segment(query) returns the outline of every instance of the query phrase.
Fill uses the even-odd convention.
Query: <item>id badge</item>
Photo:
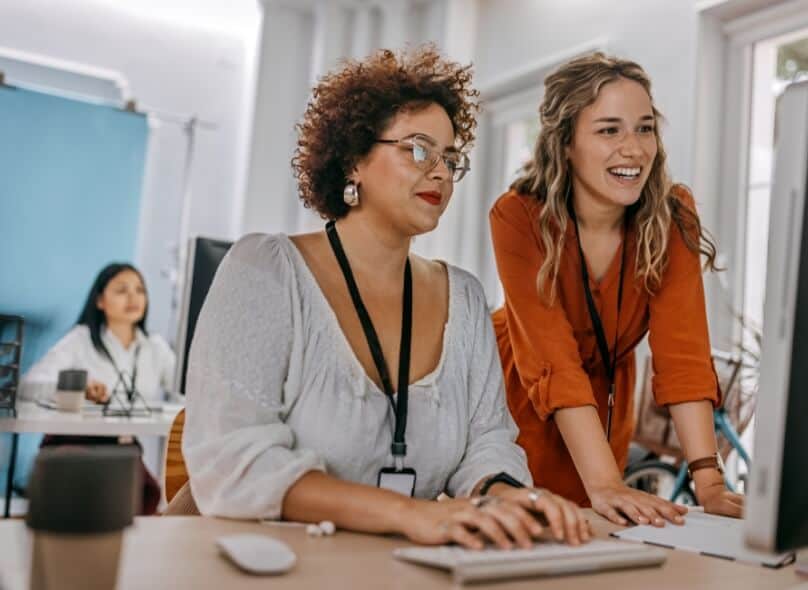
[[[393,467],[381,468],[378,474],[377,487],[390,490],[412,498],[414,494],[416,479],[416,473],[414,469],[410,468],[405,468],[398,470]]]

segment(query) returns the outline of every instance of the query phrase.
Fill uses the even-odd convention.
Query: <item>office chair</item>
[[[183,408],[176,416],[173,421],[169,435],[166,449],[164,471],[164,488],[166,496],[166,500],[170,502],[176,494],[183,486],[188,481],[189,477],[182,453],[182,436],[184,428],[185,416],[185,411]]]

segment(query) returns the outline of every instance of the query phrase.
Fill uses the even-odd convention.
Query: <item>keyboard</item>
[[[398,548],[393,553],[394,557],[401,560],[452,571],[455,583],[465,583],[523,577],[551,576],[602,571],[626,568],[659,566],[666,560],[666,553],[662,550],[640,544],[598,539],[577,547],[551,542],[541,542],[528,549],[503,550],[495,548],[488,548],[481,550],[470,550],[455,546]]]

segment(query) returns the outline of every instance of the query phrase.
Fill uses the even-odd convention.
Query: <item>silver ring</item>
[[[528,493],[528,497],[534,505],[540,498],[545,493],[543,489],[537,488],[532,490]]]

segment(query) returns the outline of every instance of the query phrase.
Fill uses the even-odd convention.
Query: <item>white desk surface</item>
[[[35,433],[44,433],[64,435],[82,435],[115,436],[129,435],[136,436],[167,436],[174,418],[183,406],[176,404],[165,404],[161,412],[153,412],[150,416],[122,417],[104,417],[100,409],[80,412],[63,412],[42,407],[33,402],[25,401],[17,401],[17,418],[0,413],[0,432]]]
[[[339,531],[332,537],[311,538],[299,525],[267,524],[200,517],[142,517],[126,532],[118,590],[152,590],[156,588],[231,589],[251,588],[298,589],[374,589],[429,590],[441,588],[455,588],[448,573],[395,560],[391,553],[394,548],[410,545],[402,538],[357,534]],[[549,578],[533,578],[499,583],[467,586],[470,590],[485,588],[496,590],[535,589],[549,590],[604,589],[635,590],[740,590],[755,589],[776,590],[794,587],[808,580],[798,575],[794,566],[772,569],[736,563],[686,552],[670,550],[665,564],[658,568],[626,570],[584,575]],[[219,555],[214,543],[220,535],[247,532],[271,535],[287,543],[298,555],[298,563],[292,571],[280,577],[257,577],[242,573]],[[19,590],[27,588],[31,537],[22,520],[0,521],[0,589]],[[589,511],[597,535],[603,537],[617,528]]]

